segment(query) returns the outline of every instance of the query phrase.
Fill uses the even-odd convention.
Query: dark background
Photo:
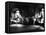
[[[40,12],[42,7],[43,9],[44,7],[44,3],[27,3],[23,2],[25,3],[21,2],[6,2],[5,5],[6,3],[5,8],[5,12],[6,10],[5,15],[6,18],[5,19],[6,24],[5,22],[5,32],[9,33],[10,32],[15,32],[16,28],[13,27],[12,29],[9,25],[10,25],[10,23],[11,11],[12,13],[14,8],[18,8],[21,12],[21,15],[25,17],[31,17],[35,15],[35,12]],[[29,24],[30,26],[30,23],[34,23],[33,22],[31,18],[29,23],[26,24],[28,25]],[[26,29],[27,25],[24,29],[24,32],[27,28]],[[23,28],[19,28],[22,30],[23,30]],[[18,27],[17,29],[19,29]],[[24,22],[24,24],[25,24],[25,23]],[[44,24],[43,23],[43,25],[44,25]],[[28,30],[29,30],[29,29],[28,28]]]

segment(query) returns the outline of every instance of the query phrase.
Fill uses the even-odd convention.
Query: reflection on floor
[[[44,30],[44,27],[37,25],[32,25],[26,26],[28,25],[23,25],[15,26],[14,24],[10,26],[10,31],[13,32],[13,31],[16,32],[22,32],[26,31],[24,32],[29,31],[40,31]]]

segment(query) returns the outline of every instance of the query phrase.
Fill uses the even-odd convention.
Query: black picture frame
[[[10,14],[9,13],[12,13],[8,11],[12,11],[12,8],[14,8],[14,6],[16,6],[15,8],[17,7],[17,8],[21,8],[21,6],[28,7],[29,6],[29,7],[32,6],[33,7],[32,5],[35,5],[34,8],[35,9],[35,7],[37,8],[38,5],[43,5],[43,7],[45,9],[45,3],[34,3],[32,2],[32,3],[29,3],[29,2],[12,2],[12,1],[7,1],[7,2],[5,2],[5,31],[6,33],[21,33],[21,32],[15,32],[13,31],[13,32],[10,32],[9,28],[10,29],[10,26],[9,25],[10,25],[10,21],[9,20],[10,19]],[[40,32],[40,31],[45,31],[45,10],[44,10],[44,30],[39,30],[39,31],[22,31],[22,32]],[[18,6],[19,4],[20,6]],[[16,5],[17,5],[17,6]],[[22,7],[23,8],[23,7]],[[42,8],[42,7],[41,7]],[[39,8],[38,8],[39,9]],[[35,11],[35,10],[34,11]]]

